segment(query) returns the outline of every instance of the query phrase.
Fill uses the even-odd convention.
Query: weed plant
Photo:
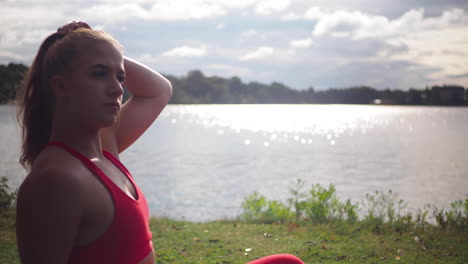
[[[246,197],[241,206],[242,212],[239,217],[241,221],[259,223],[278,223],[306,221],[318,224],[335,223],[356,225],[373,231],[377,233],[387,231],[408,232],[418,229],[423,229],[433,226],[443,229],[453,229],[466,231],[468,224],[468,195],[465,201],[460,200],[451,203],[451,209],[447,210],[439,209],[433,205],[428,205],[421,209],[417,209],[414,214],[407,210],[407,203],[398,197],[391,189],[386,192],[378,191],[366,194],[365,199],[359,203],[354,203],[349,199],[343,202],[337,197],[335,185],[330,184],[327,188],[314,183],[308,191],[304,190],[304,181],[299,179],[289,185],[290,198],[285,202],[270,199],[256,192]],[[430,211],[435,219],[435,223],[429,223],[428,217]],[[360,210],[365,212],[359,217]]]
[[[7,179],[4,175],[0,180],[0,209],[11,208],[9,207],[13,206],[15,201],[16,201],[16,197],[17,191],[15,192],[11,192],[8,185],[8,177]]]

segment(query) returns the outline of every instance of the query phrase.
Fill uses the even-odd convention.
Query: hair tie
[[[71,32],[80,28],[83,28],[92,29],[89,25],[89,24],[83,21],[73,21],[71,22],[66,24],[59,28],[58,28],[56,33],[65,35]]]

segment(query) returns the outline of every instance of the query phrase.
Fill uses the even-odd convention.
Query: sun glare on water
[[[382,118],[385,116],[393,113],[398,110],[390,107],[335,105],[295,105],[185,105],[184,107],[168,110],[178,112],[169,114],[178,114],[180,118],[187,118],[191,122],[198,123],[206,127],[216,127],[219,134],[224,134],[225,130],[229,129],[237,132],[244,131],[274,133],[295,133],[331,136],[336,137],[343,133],[348,132],[352,133],[357,130],[365,133],[365,130],[377,124],[388,122],[388,118]],[[296,140],[306,140],[301,143],[311,143],[311,139],[302,139],[296,138]],[[273,139],[278,135],[272,134]],[[249,144],[247,140],[245,144]]]

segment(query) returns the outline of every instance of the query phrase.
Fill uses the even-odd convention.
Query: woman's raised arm
[[[126,74],[124,85],[132,95],[130,99],[122,106],[119,119],[115,126],[101,130],[101,137],[103,148],[116,154],[120,153],[126,149],[140,137],[159,115],[170,99],[172,95],[172,87],[170,81],[157,72],[151,69],[146,66],[128,58],[124,58],[124,66]]]

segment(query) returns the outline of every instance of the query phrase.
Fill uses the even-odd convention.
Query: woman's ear
[[[64,77],[60,75],[54,75],[51,79],[51,85],[52,91],[56,98],[57,97],[61,97],[66,96],[66,92],[65,87]]]

